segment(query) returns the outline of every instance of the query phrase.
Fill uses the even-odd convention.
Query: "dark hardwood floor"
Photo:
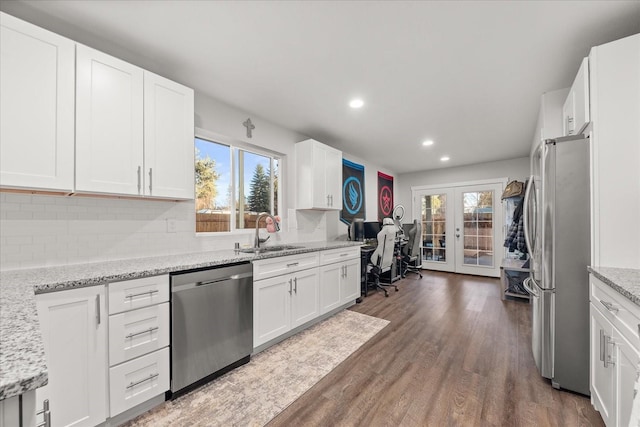
[[[421,280],[414,273],[399,282],[400,292],[392,292],[387,299],[382,293],[375,293],[350,309],[358,312],[389,320],[390,324],[274,419],[267,426],[370,426],[374,425],[413,426],[603,426],[601,417],[593,408],[588,397],[553,389],[548,381],[538,375],[530,349],[531,327],[529,306],[525,301],[501,301],[499,279],[425,271]]]

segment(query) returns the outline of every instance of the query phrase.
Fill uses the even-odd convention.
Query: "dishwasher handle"
[[[223,277],[212,280],[199,281],[195,282],[187,283],[176,286],[172,286],[172,293],[180,292],[184,291],[198,287],[207,286],[211,286],[219,283],[233,281],[240,281],[244,279],[250,279],[254,276],[252,272],[246,272]]]
[[[221,282],[223,282],[233,280],[239,280],[245,278],[252,277],[253,273],[243,273],[241,274],[236,274],[231,276],[220,278],[213,280],[196,282],[195,286],[206,286]]]

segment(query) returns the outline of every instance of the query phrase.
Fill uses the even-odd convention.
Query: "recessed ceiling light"
[[[364,104],[363,100],[359,99],[354,99],[350,101],[349,106],[354,109],[361,108]]]
[[[440,158],[440,161],[445,162],[450,160],[450,157],[446,156],[444,156]]]
[[[426,140],[422,142],[422,145],[425,146],[430,146],[434,144],[434,141],[432,140]]]

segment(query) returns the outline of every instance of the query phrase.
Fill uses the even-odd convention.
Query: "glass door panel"
[[[496,256],[495,249],[495,242],[502,230],[501,209],[497,203],[501,189],[499,185],[493,184],[486,184],[470,187],[455,188],[456,202],[461,209],[456,221],[456,241],[462,243],[461,248],[457,248],[457,254],[456,271],[464,273],[495,276],[499,276],[499,267],[501,255]]]
[[[429,191],[421,191],[415,194],[414,205],[414,217],[420,219],[422,228],[421,249],[423,262],[423,266],[430,269],[448,271],[453,271],[454,266],[452,252],[447,251],[446,240],[447,231],[451,235],[453,228],[453,211],[447,207],[452,199],[453,193],[447,189],[437,189]]]

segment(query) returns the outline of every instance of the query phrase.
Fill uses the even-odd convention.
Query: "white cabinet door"
[[[77,45],[76,80],[76,190],[82,192],[92,192],[131,195],[143,195],[143,70],[118,59],[82,45]]]
[[[144,71],[144,183],[144,194],[157,197],[188,199],[194,199],[194,90],[152,73]]]
[[[0,13],[0,185],[4,187],[22,187],[52,190],[73,191],[74,169],[74,122],[75,42],[8,15]]]
[[[329,198],[329,208],[338,210],[342,209],[342,152],[330,147],[325,147],[325,165],[324,169],[325,173],[325,191]]]
[[[617,425],[625,427],[629,425],[633,404],[634,386],[637,376],[637,370],[640,365],[640,358],[639,349],[635,348],[614,327],[613,340],[614,344],[615,378],[615,398],[616,406],[615,410],[616,414]]]
[[[291,317],[290,312],[291,308],[292,276],[288,275],[284,275],[256,281],[254,283],[254,334],[253,345],[256,347],[264,343],[285,333],[291,329]]]
[[[291,329],[299,326],[319,316],[319,298],[318,275],[317,269],[310,269],[295,273],[293,276],[293,290],[291,302]]]
[[[340,283],[340,289],[341,303],[345,304],[353,301],[360,297],[361,293],[361,270],[360,259],[347,260],[343,263],[344,275]]]
[[[306,140],[296,144],[297,197],[296,208],[301,209],[340,210],[342,206],[341,182],[342,178],[342,152],[319,142],[314,140]]]
[[[584,58],[581,63],[578,72],[567,97],[563,107],[563,135],[572,135],[579,134],[590,120],[589,89],[589,73],[588,58]]]
[[[341,291],[341,278],[344,271],[344,267],[342,263],[336,263],[328,265],[319,268],[320,275],[319,280],[320,306],[320,314],[326,313],[340,306],[341,300],[340,289]]]
[[[615,425],[615,412],[613,396],[615,376],[614,371],[608,355],[612,355],[612,345],[608,343],[612,340],[613,328],[611,324],[597,308],[592,303],[590,306],[590,326],[591,344],[590,357],[591,399],[594,406],[600,413],[603,420],[607,426],[611,426]]]
[[[39,403],[48,398],[50,404],[52,426],[94,426],[106,421],[106,352],[106,327],[105,290],[104,285],[37,295],[36,301],[49,375],[49,384],[36,390],[36,399]]]

